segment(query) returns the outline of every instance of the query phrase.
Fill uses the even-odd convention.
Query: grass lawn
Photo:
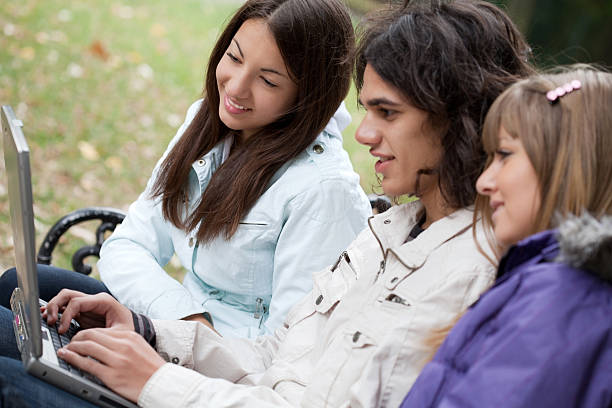
[[[241,2],[237,0],[124,1],[116,0],[21,0],[14,2],[4,2],[0,10],[0,104],[10,104],[24,123],[24,132],[30,144],[37,242],[41,241],[48,228],[60,217],[70,211],[87,206],[110,206],[126,209],[142,190],[157,160],[183,120],[187,107],[200,96],[207,57],[223,24]],[[374,182],[373,163],[366,150],[354,141],[353,135],[363,113],[357,110],[355,93],[353,89],[346,101],[353,115],[353,122],[345,132],[345,145],[361,178],[364,189],[369,193]],[[4,163],[0,159],[0,272],[14,264]],[[93,241],[93,229],[78,228],[65,238],[54,261],[55,265],[71,268],[68,255],[85,242]]]

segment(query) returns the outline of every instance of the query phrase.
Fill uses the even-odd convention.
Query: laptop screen
[[[16,117],[11,107],[4,105],[1,111],[1,120],[4,156],[8,185],[10,212],[12,227],[18,283],[23,295],[23,305],[25,309],[25,325],[29,346],[32,353],[37,356],[42,353],[41,327],[38,297],[38,287],[36,263],[34,221],[29,153],[29,149],[21,128],[23,124]]]

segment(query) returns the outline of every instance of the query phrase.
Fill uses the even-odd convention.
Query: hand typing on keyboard
[[[146,341],[143,337],[133,331],[129,331],[104,328],[95,328],[80,331],[74,336],[69,344],[58,350],[58,356],[68,363],[84,372],[90,373],[97,377],[108,387],[129,400],[136,401],[142,389],[151,376],[162,366],[166,363]]]
[[[133,319],[131,312],[110,295],[105,293],[90,295],[84,294],[73,290],[63,289],[52,299],[47,303],[46,307],[42,308],[44,317],[49,325],[53,325],[59,322],[58,327],[58,332],[63,334],[68,331],[72,319],[76,320],[82,328],[94,328],[98,327],[113,328],[134,331]]]
[[[57,325],[57,331],[61,336],[68,332],[71,320],[75,319],[81,328],[72,338],[68,344],[57,350],[57,356],[74,369],[84,373],[89,373],[98,378],[109,388],[128,399],[136,401],[140,392],[148,380],[165,362],[147,342],[144,338],[134,331],[134,325],[131,311],[107,294],[88,295],[75,291],[64,289],[42,309],[43,317],[49,326]]]

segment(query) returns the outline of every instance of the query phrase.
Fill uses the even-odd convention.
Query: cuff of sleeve
[[[136,332],[142,336],[154,349],[156,345],[156,334],[155,329],[150,319],[144,315],[135,313],[131,311],[132,314],[134,327]]]
[[[175,364],[166,363],[153,374],[146,383],[139,396],[137,402],[140,407],[159,407],[163,406],[174,407],[178,407],[183,406],[184,401],[205,377],[194,371]]]

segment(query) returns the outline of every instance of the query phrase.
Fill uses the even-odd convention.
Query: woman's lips
[[[224,101],[224,106],[226,110],[227,111],[232,114],[242,114],[250,111],[252,110],[236,103],[236,102],[232,101],[230,97],[226,95],[225,94]]]

